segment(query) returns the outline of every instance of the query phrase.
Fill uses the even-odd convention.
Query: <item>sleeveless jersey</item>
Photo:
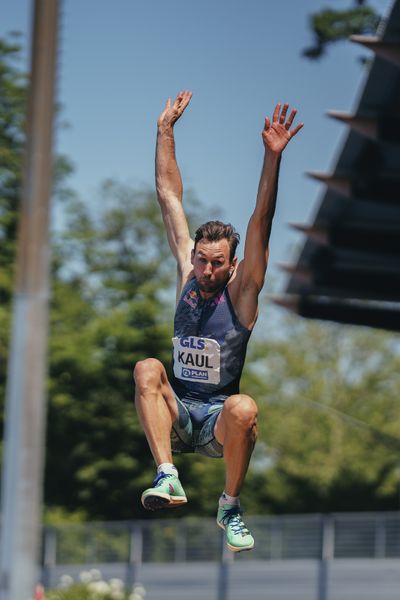
[[[228,396],[239,392],[239,383],[245,359],[247,345],[251,332],[240,324],[231,302],[227,286],[213,297],[207,300],[202,298],[196,279],[192,278],[184,288],[175,312],[173,346],[173,375],[172,386],[178,397],[204,401],[208,401],[212,396],[223,395]]]

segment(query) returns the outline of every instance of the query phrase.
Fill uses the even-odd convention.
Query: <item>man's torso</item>
[[[245,358],[247,344],[251,331],[242,326],[236,316],[229,294],[227,286],[210,299],[206,300],[202,298],[195,278],[191,278],[184,288],[176,309],[174,324],[173,353],[173,388],[179,397],[185,397],[195,400],[208,401],[212,396],[223,395],[228,396],[239,392],[239,384]]]

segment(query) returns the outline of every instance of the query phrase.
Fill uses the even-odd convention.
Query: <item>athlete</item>
[[[173,353],[173,375],[170,383],[163,364],[153,357],[137,362],[134,372],[136,409],[157,467],[157,475],[151,487],[142,492],[142,505],[150,510],[185,504],[187,499],[173,462],[172,452],[197,452],[210,457],[223,457],[226,471],[225,486],[218,505],[217,524],[225,530],[228,548],[235,552],[253,549],[254,539],[242,519],[239,496],[257,436],[257,406],[253,399],[239,391],[239,383],[244,363],[247,344],[258,315],[258,297],[263,286],[268,261],[270,232],[275,209],[279,168],[282,152],[290,140],[303,127],[302,123],[292,127],[297,110],[292,110],[287,117],[288,105],[277,104],[271,121],[267,116],[262,134],[265,154],[255,207],[247,228],[243,260],[238,262],[235,252],[240,237],[231,225],[215,221],[207,222],[196,230],[195,239],[191,239],[182,203],[183,186],[175,155],[174,126],[189,104],[193,93],[189,91],[181,91],[173,103],[169,99],[158,120],[156,155],[156,189],[170,247],[177,264],[177,304],[174,322]]]

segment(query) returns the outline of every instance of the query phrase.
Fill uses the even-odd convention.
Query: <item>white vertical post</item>
[[[374,558],[385,558],[386,554],[386,519],[384,514],[375,514],[375,531]]]
[[[218,577],[217,600],[228,600],[229,592],[229,575],[230,567],[234,560],[234,553],[230,551],[227,547],[226,542],[226,536],[225,531],[220,531],[220,542],[221,546],[219,568]]]
[[[129,589],[137,582],[139,572],[143,559],[143,523],[140,521],[136,521],[131,525],[130,532],[130,536],[129,553],[127,566],[126,585]]]
[[[51,586],[52,577],[52,573],[56,565],[57,557],[57,530],[54,528],[47,528],[44,530],[43,545],[43,570],[42,583],[46,588]]]
[[[321,555],[319,565],[317,599],[320,600],[328,600],[329,563],[334,558],[335,546],[334,518],[330,515],[325,515],[322,517],[321,528]]]
[[[39,553],[46,408],[45,397],[47,362],[48,303],[49,289],[49,255],[48,230],[52,156],[52,132],[54,108],[54,90],[58,17],[58,0],[35,0],[33,25],[31,71],[27,125],[27,136],[18,238],[16,287],[13,304],[13,315],[6,395],[4,455],[2,478],[2,509],[0,559],[0,600],[31,600],[39,575]]]

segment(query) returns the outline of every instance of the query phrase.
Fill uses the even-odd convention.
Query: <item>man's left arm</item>
[[[255,208],[248,225],[245,242],[244,257],[238,268],[235,280],[232,284],[232,291],[236,297],[235,308],[242,324],[251,329],[257,319],[258,296],[263,286],[268,262],[269,250],[269,242],[276,203],[280,162],[282,153],[291,138],[302,128],[303,122],[291,129],[297,111],[293,109],[287,119],[288,104],[278,104],[275,108],[272,123],[267,116],[262,134],[265,151],[265,155],[258,190]]]

